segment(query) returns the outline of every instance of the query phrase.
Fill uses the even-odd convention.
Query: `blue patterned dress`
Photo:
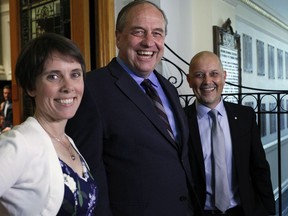
[[[94,180],[92,176],[88,170],[85,163],[81,157],[80,157],[82,165],[83,173],[83,177],[79,177],[79,175],[70,168],[66,163],[59,159],[63,174],[64,178],[65,187],[64,198],[62,205],[57,215],[60,216],[90,216],[94,215],[95,205],[96,207],[96,201],[98,189]]]

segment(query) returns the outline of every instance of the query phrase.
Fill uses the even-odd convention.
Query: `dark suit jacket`
[[[12,127],[13,123],[13,114],[12,105],[12,101],[10,101],[9,105],[6,100],[4,103],[3,110],[3,114],[4,114],[4,110],[7,109],[6,113],[6,115],[4,115],[5,121],[5,127]],[[7,105],[7,108],[6,107]]]
[[[269,214],[275,214],[275,204],[270,175],[270,170],[260,138],[259,132],[256,123],[256,117],[252,108],[231,103],[224,102],[224,104],[228,117],[231,135],[233,159],[235,164],[235,170],[239,187],[240,200],[246,216],[265,216]],[[206,196],[206,188],[205,171],[203,155],[197,120],[195,103],[184,109],[188,118],[189,128],[191,132],[189,141],[190,153],[190,160],[192,171],[192,176],[195,183],[195,189],[200,201],[202,208],[204,208]]]
[[[131,77],[118,63],[115,58],[106,67],[87,73],[85,95],[75,118],[68,123],[70,134],[91,167],[96,180],[99,176],[95,163],[101,158],[102,150],[98,148],[103,138],[103,157],[106,170],[111,210],[115,216],[185,216],[191,215],[191,204],[188,192],[192,183],[188,155],[188,128],[186,116],[179,102],[179,98],[176,89],[164,78],[155,71],[157,77],[164,91],[168,98],[174,112],[181,137],[181,141],[177,144],[171,139],[158,116],[150,100]],[[194,205],[196,203],[194,195],[190,190]],[[95,108],[99,109],[100,116],[96,113]],[[94,125],[101,124],[101,128]]]

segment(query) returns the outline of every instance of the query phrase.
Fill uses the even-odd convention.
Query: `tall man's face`
[[[155,69],[157,65],[160,61],[162,57],[164,52],[165,28],[165,21],[163,16],[160,11],[150,4],[141,4],[136,6],[129,11],[127,15],[124,29],[120,32],[121,31],[116,31],[116,43],[119,50],[119,56],[132,71],[137,75],[143,77],[147,77]]]

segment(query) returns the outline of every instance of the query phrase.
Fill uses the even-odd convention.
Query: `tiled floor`
[[[288,191],[286,190],[282,195],[282,216],[288,216]],[[277,199],[276,204],[276,208],[277,212],[276,216],[279,216],[279,210],[278,212],[279,204]]]

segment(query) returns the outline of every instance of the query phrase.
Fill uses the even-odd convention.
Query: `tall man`
[[[89,164],[97,182],[100,175],[97,165],[103,157],[107,176],[110,206],[114,216],[178,216],[202,215],[195,212],[197,202],[191,187],[192,183],[188,156],[187,152],[188,128],[186,116],[179,102],[177,91],[166,79],[156,72],[155,68],[163,56],[164,48],[164,40],[167,33],[167,20],[163,11],[156,5],[148,1],[134,1],[123,7],[118,16],[116,26],[116,43],[119,50],[118,57],[113,59],[106,67],[87,74],[85,94],[77,114],[68,124],[67,131],[73,138]],[[104,191],[100,192],[99,202],[102,203]],[[98,136],[103,136],[103,153],[101,141]]]
[[[255,113],[252,108],[231,103],[224,102],[221,97],[226,77],[226,71],[224,71],[220,60],[215,53],[204,51],[197,54],[192,58],[187,79],[191,88],[196,96],[196,101],[185,109],[188,118],[189,128],[191,133],[189,142],[192,173],[195,181],[195,189],[200,200],[201,205],[207,216],[211,215],[248,216],[264,216],[275,214],[275,204],[270,175],[270,170],[261,141],[256,121]],[[220,123],[220,133],[224,132],[216,141],[214,138],[214,131],[210,131],[218,122]],[[214,165],[219,164],[219,155],[222,155],[220,159],[225,159],[224,163],[220,167],[220,171]],[[218,115],[215,119],[210,110],[214,110]],[[224,191],[227,191],[227,202],[223,204],[225,197]],[[216,149],[224,143],[224,148],[220,151]],[[219,188],[221,188],[219,200],[217,197]],[[223,172],[219,178],[217,172]],[[227,179],[227,184],[223,184]]]

